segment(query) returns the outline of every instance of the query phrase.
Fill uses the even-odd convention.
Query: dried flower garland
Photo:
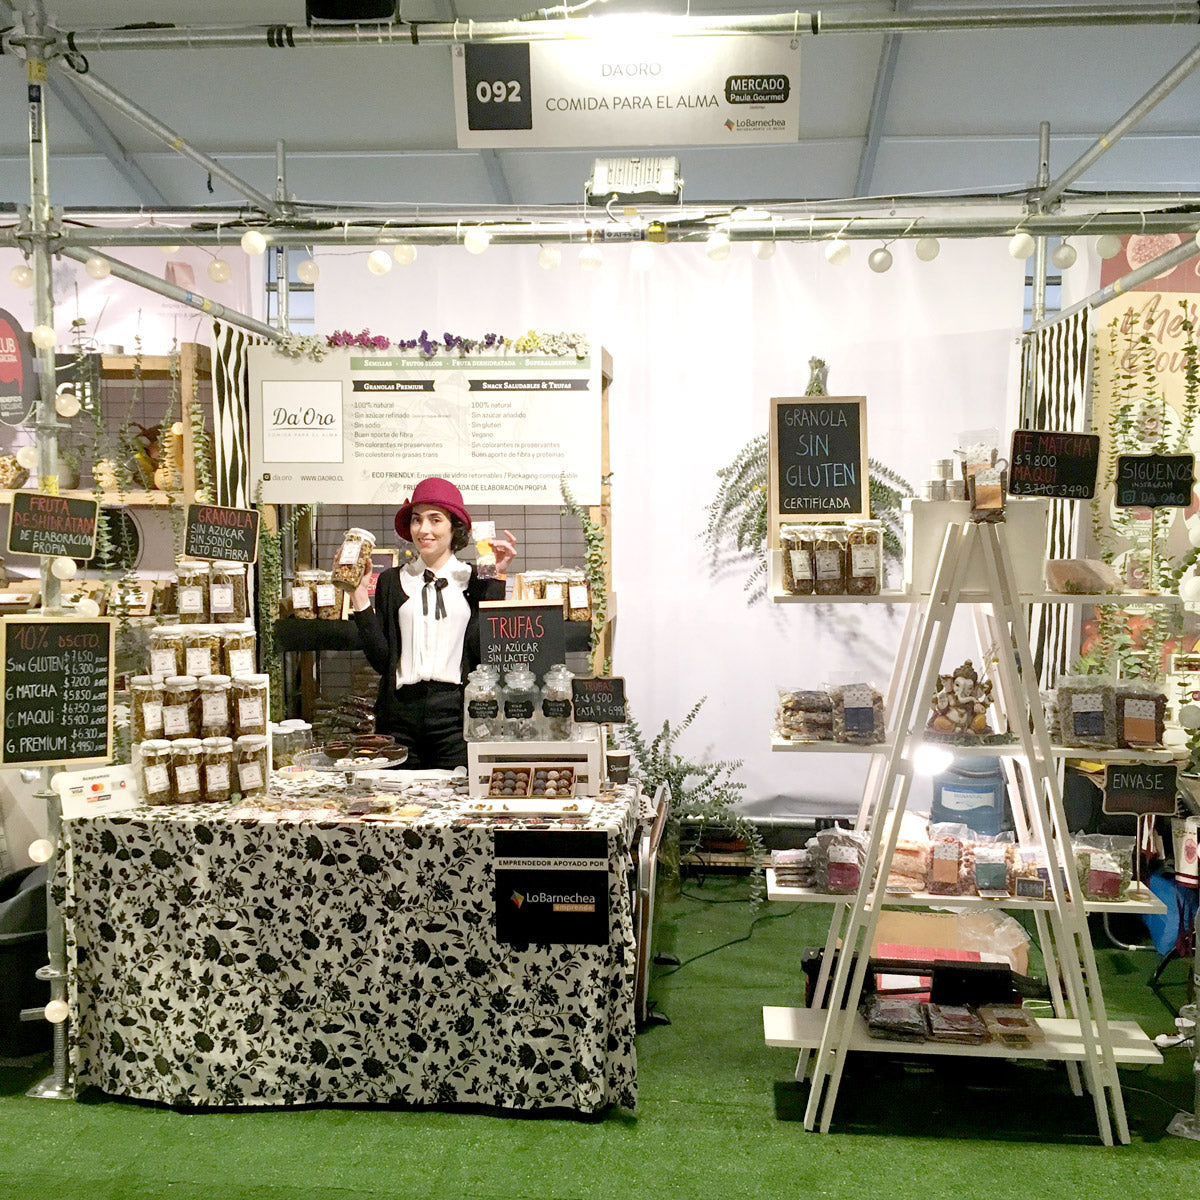
[[[374,335],[366,328],[356,334],[348,330],[337,331],[325,337],[287,333],[277,344],[278,351],[292,358],[306,357],[319,362],[330,349],[353,348],[375,351],[394,349],[404,352],[418,351],[423,357],[431,358],[439,354],[464,356],[476,353],[503,352],[511,349],[517,353],[583,358],[590,352],[587,336],[577,333],[540,333],[532,329],[514,339],[490,331],[477,340],[445,331],[439,339],[430,336],[428,330],[422,330],[416,338],[394,341],[383,335]]]

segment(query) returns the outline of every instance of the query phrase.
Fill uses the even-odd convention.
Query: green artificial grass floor
[[[761,1006],[801,1003],[800,950],[823,942],[829,911],[820,906],[765,905],[756,918],[747,905],[744,878],[686,879],[682,897],[660,903],[656,947],[683,960],[679,969],[657,968],[651,996],[672,1024],[647,1029],[638,1038],[640,1104],[636,1112],[612,1111],[599,1120],[499,1116],[477,1112],[327,1108],[292,1110],[184,1113],[87,1094],[80,1102],[28,1100],[24,1089],[47,1073],[49,1061],[0,1068],[0,1196],[5,1200],[241,1200],[350,1200],[404,1197],[498,1200],[616,1200],[620,1197],[737,1198],[816,1196],[926,1200],[931,1197],[1175,1198],[1194,1195],[1200,1144],[1164,1133],[1175,1110],[1192,1110],[1191,1052],[1167,1050],[1163,1066],[1121,1072],[1134,1143],[1108,1150],[1099,1144],[1091,1101],[1071,1095],[1062,1067],[858,1055],[847,1066],[831,1135],[807,1134],[801,1125],[807,1087],[793,1081],[795,1053],[763,1046]],[[1172,1013],[1145,985],[1157,959],[1151,953],[1099,950],[1110,1017],[1137,1019],[1150,1034],[1173,1031]],[[1166,998],[1182,1004],[1188,963],[1168,968]]]

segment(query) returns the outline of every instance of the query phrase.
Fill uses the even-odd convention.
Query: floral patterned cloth
[[[63,874],[70,977],[70,1054],[77,1090],[92,1084],[114,1095],[186,1106],[288,1105],[318,1103],[482,1104],[507,1109],[562,1107],[585,1112],[636,1104],[634,1029],[634,946],[629,885],[636,802],[631,789],[621,789],[573,824],[608,835],[609,944],[502,946],[494,934],[492,822],[470,816],[467,798],[406,821],[246,819],[225,806],[159,808],[66,821]]]

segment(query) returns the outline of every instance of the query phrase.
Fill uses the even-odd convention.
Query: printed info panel
[[[800,113],[800,43],[792,37],[746,36],[687,38],[647,35],[641,29],[628,35],[512,44],[467,44],[454,47],[453,63],[458,144],[460,148],[733,145],[792,142],[798,140]]]
[[[432,474],[448,478],[460,486],[467,504],[560,504],[563,475],[581,505],[600,502],[601,388],[598,358],[520,355],[424,358],[416,355],[333,350],[320,361],[289,358],[264,345],[250,350],[250,493],[266,503],[399,504],[412,493],[415,483]]]

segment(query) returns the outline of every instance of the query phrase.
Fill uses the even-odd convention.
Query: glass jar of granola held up
[[[366,565],[375,545],[375,537],[369,531],[359,528],[351,528],[346,531],[332,571],[332,580],[335,585],[345,591],[352,591],[360,584],[366,569]]]

